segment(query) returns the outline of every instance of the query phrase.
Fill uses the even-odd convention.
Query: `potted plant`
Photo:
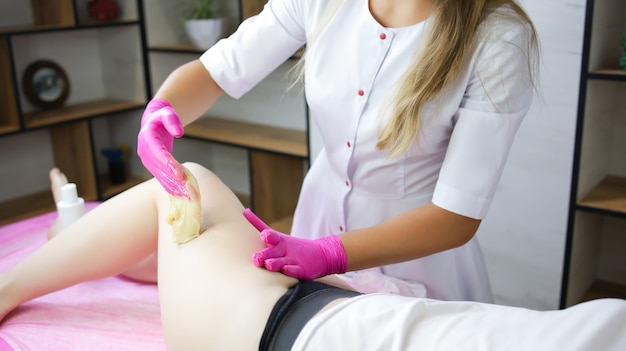
[[[193,2],[190,15],[185,19],[185,29],[188,36],[194,46],[200,49],[206,50],[212,46],[225,35],[226,19],[217,15],[214,0],[192,0]]]

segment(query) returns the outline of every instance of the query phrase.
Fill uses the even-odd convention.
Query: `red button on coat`
[[[344,232],[342,231],[344,230],[342,226],[340,226],[339,229],[340,232]]]
[[[380,37],[381,40],[385,40],[386,39],[386,35],[385,33],[381,33],[379,37]]]
[[[349,182],[347,181],[345,181],[346,186],[349,186]]]
[[[346,144],[349,149],[351,146],[350,140],[349,142],[348,140]]]
[[[364,95],[364,91],[363,90],[359,90],[358,93],[359,96],[363,96]]]

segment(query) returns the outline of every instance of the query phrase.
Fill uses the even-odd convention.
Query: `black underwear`
[[[259,351],[285,351],[290,350],[300,332],[307,322],[320,310],[330,302],[336,299],[361,295],[360,293],[339,288],[322,283],[307,281],[301,281],[288,290],[276,303],[269,317],[260,342],[259,347]]]

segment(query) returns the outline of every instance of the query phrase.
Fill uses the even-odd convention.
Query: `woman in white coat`
[[[305,44],[308,48],[300,63],[311,117],[320,129],[324,147],[306,175],[289,237],[265,227],[262,237],[269,247],[254,254],[254,264],[307,281],[329,274],[351,272],[345,275],[359,291],[382,291],[447,300],[492,301],[489,283],[475,234],[490,205],[515,134],[531,103],[537,38],[531,20],[513,0],[380,0],[328,1],[270,0],[260,14],[245,21],[232,36],[219,42],[199,58],[173,71],[145,109],[138,138],[138,153],[144,164],[170,194],[186,197],[181,165],[171,156],[173,138],[183,136],[183,127],[201,116],[224,93],[238,99]]]

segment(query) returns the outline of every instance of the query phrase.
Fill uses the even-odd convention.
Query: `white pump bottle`
[[[74,183],[67,183],[61,187],[61,200],[55,205],[57,206],[59,229],[64,229],[70,225],[85,213],[85,203],[83,198],[79,197],[78,198],[76,184]]]

